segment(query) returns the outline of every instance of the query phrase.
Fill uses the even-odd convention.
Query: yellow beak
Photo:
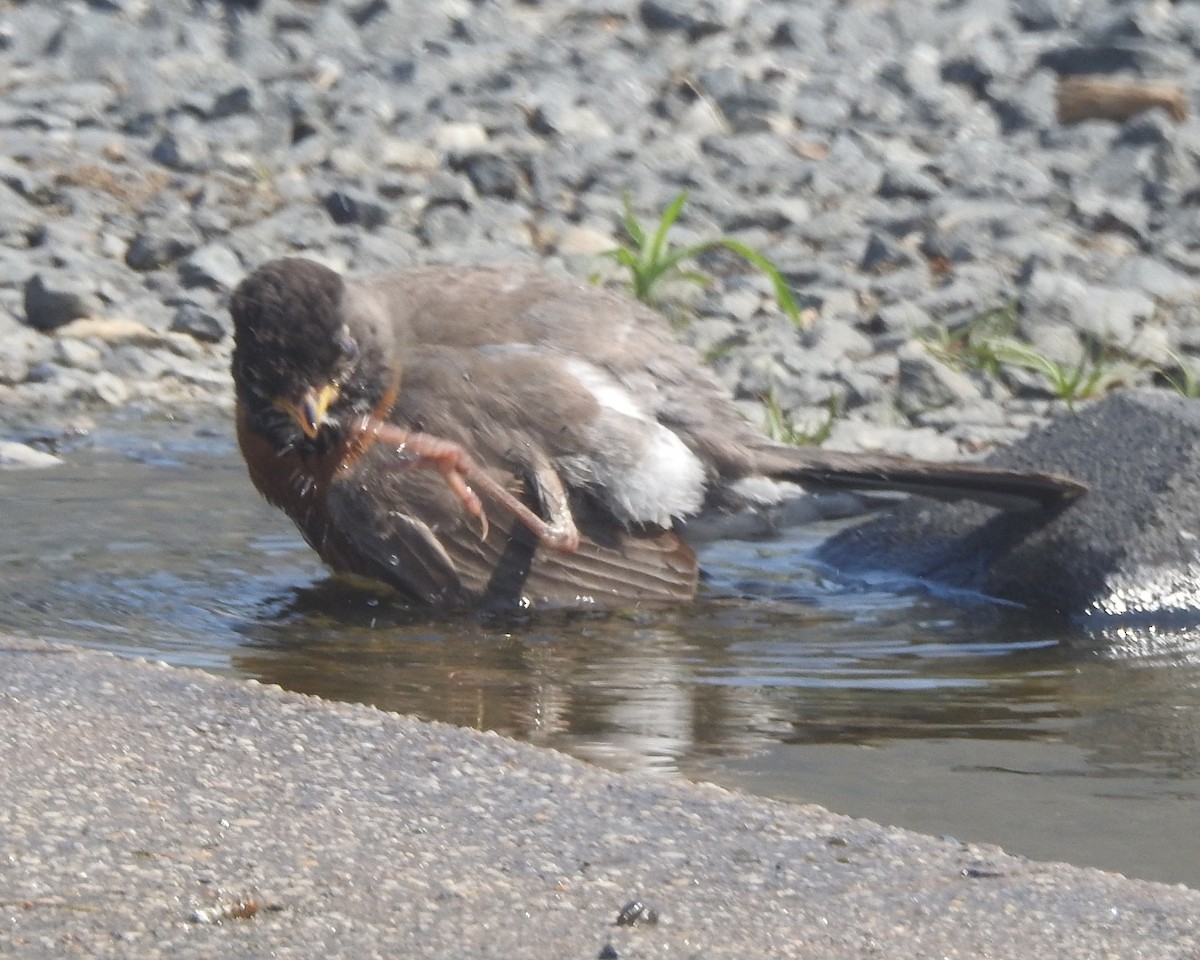
[[[295,419],[307,437],[315,439],[326,419],[328,409],[338,398],[339,390],[336,384],[329,383],[318,389],[306,388],[299,397],[294,399],[280,399],[276,401],[275,406]]]

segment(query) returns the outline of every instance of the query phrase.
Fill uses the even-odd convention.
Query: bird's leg
[[[553,471],[539,471],[538,479],[543,498],[552,517],[550,524],[538,516],[478,465],[460,444],[428,434],[409,430],[369,416],[360,420],[360,429],[385,445],[395,447],[397,454],[410,458],[413,466],[434,468],[440,472],[451,490],[459,499],[469,514],[479,518],[482,526],[481,537],[486,539],[489,530],[487,518],[476,489],[482,492],[534,533],[540,543],[563,552],[572,552],[579,547],[579,536],[566,505],[566,494]],[[549,483],[543,473],[554,477]]]
[[[580,543],[580,535],[573,518],[568,497],[560,476],[545,456],[537,453],[533,476],[544,512],[550,517],[546,529],[564,552],[572,552],[577,549]]]

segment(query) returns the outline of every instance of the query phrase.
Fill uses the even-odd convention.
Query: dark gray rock
[[[172,332],[183,333],[203,343],[218,343],[225,339],[229,332],[226,323],[216,316],[193,303],[185,302],[180,305],[170,326]]]
[[[45,384],[54,382],[64,375],[65,369],[58,365],[45,360],[29,366],[25,375],[25,382],[31,384]]]
[[[695,40],[728,28],[744,10],[746,3],[742,0],[642,0],[638,10],[645,25],[652,30],[680,32]]]
[[[824,46],[825,19],[822,11],[815,6],[789,5],[781,9],[773,10],[773,24],[768,42],[771,47],[800,47],[807,51],[815,52]],[[753,6],[749,12],[754,13]]]
[[[251,112],[255,105],[255,90],[249,85],[241,83],[224,90],[214,96],[206,112],[209,119],[222,119]]]
[[[1145,239],[1150,232],[1151,208],[1140,196],[1114,196],[1106,191],[1082,189],[1076,193],[1073,208],[1073,218],[1090,231],[1098,233],[1107,231],[1123,233],[1138,241]]]
[[[1014,17],[1024,27],[1031,30],[1048,30],[1068,25],[1077,14],[1080,5],[1074,0],[1014,0],[1012,7]]]
[[[989,460],[993,465],[1060,472],[1089,484],[1089,493],[1059,513],[1001,512],[974,505],[933,503],[916,499],[828,541],[819,550],[821,560],[845,571],[885,570],[957,588],[969,589],[1076,618],[1097,615],[1138,618],[1141,622],[1200,619],[1200,502],[1195,495],[1195,478],[1200,470],[1200,405],[1176,395],[1159,392],[1121,392],[1054,422]]]
[[[913,266],[918,260],[916,253],[887,236],[877,232],[871,234],[858,265],[863,272],[887,272]]]
[[[384,207],[374,202],[346,191],[338,190],[325,197],[324,206],[333,222],[341,226],[350,225],[358,225],[369,229],[377,227],[386,222],[387,213]]]
[[[451,158],[451,169],[465,173],[479,196],[494,196],[506,199],[515,199],[521,191],[524,177],[517,163],[507,157],[491,152],[473,152],[463,156]]]
[[[1067,41],[1063,46],[1044,52],[1038,62],[1062,75],[1132,73],[1136,75],[1169,76],[1186,68],[1179,58],[1180,52],[1160,45],[1130,40],[1111,43],[1074,43]]]
[[[739,211],[731,212],[726,223],[727,230],[733,232],[749,228],[759,228],[770,231],[785,230],[806,222],[811,216],[811,208],[803,199],[783,197],[765,202],[751,203]]]
[[[1000,37],[993,33],[986,33],[976,36],[965,49],[944,59],[941,65],[941,78],[947,82],[966,86],[977,96],[984,96],[993,80],[1009,74],[1014,56],[1013,48]]]
[[[192,117],[183,116],[176,118],[171,128],[164,132],[151,151],[151,157],[160,164],[173,170],[188,171],[198,171],[204,169],[209,163],[209,144],[198,124]]]
[[[38,272],[28,279],[24,287],[24,306],[26,322],[35,329],[45,331],[62,326],[73,320],[98,313],[102,307],[94,285],[88,278],[64,272]]]
[[[132,269],[139,271],[146,271],[159,269],[172,263],[191,252],[199,243],[199,239],[188,226],[176,229],[163,224],[140,231],[132,240],[125,253],[125,262]]]

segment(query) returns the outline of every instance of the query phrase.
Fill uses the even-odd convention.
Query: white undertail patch
[[[612,433],[598,447],[598,452],[588,463],[611,508],[625,521],[670,526],[673,520],[698,512],[705,500],[706,473],[703,463],[675,433],[657,422],[635,396],[605,371],[579,359],[572,358],[565,361],[567,371],[594,396],[602,409],[599,428]],[[636,436],[637,443],[630,442],[630,436]]]

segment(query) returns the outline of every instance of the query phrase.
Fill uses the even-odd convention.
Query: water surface
[[[386,593],[332,579],[282,516],[258,500],[244,474],[226,426],[141,425],[101,433],[65,452],[67,464],[54,470],[0,472],[5,590],[0,598],[0,628],[251,678],[296,690],[498,731],[616,768],[710,779],[736,788],[966,840],[999,843],[1012,853],[1102,867],[1139,877],[1200,885],[1200,659],[1196,634],[1141,631],[1092,635],[971,597],[939,598],[905,584],[844,580],[807,559],[822,530],[807,531],[781,542],[717,545],[703,555],[711,577],[696,606],[644,612],[453,617],[406,609]]]

